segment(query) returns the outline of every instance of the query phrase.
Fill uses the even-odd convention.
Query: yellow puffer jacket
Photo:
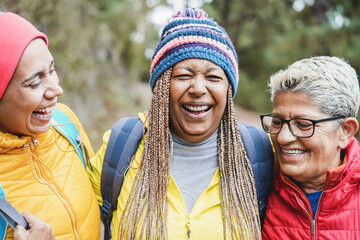
[[[36,215],[41,219],[51,225],[57,240],[67,240],[71,239],[84,240],[93,240],[100,239],[100,221],[99,208],[95,196],[81,160],[79,158],[70,143],[55,130],[49,128],[49,131],[32,137],[28,136],[19,137],[8,133],[5,134],[0,131],[0,183],[4,189],[8,201],[20,212],[27,211]],[[58,108],[67,114],[75,123],[80,124],[79,120],[69,108],[62,104],[58,104]],[[90,156],[95,155],[89,141],[84,131],[81,128],[79,131],[89,152]],[[9,227],[5,239],[12,239],[13,231]],[[56,139],[58,147],[55,142],[55,135]],[[66,153],[62,151],[69,151]]]
[[[217,169],[207,188],[196,201],[190,213],[188,212],[181,193],[172,176],[170,175],[168,190],[168,200],[169,204],[168,211],[168,239],[174,239],[179,240],[183,239],[210,240],[215,240],[224,239],[222,219],[222,213],[220,201],[219,173]],[[142,140],[135,155],[135,161],[132,168],[130,167],[125,177],[124,182],[118,200],[117,209],[113,212],[112,227],[112,240],[120,240],[120,221],[136,172],[140,162],[146,136]],[[91,160],[91,164],[94,169],[94,172],[87,170],[100,206],[103,201],[101,194],[100,184],[101,177],[102,165],[104,157],[111,131],[109,130],[103,135],[103,144],[95,156]],[[145,114],[139,114],[140,119],[145,123]],[[228,239],[231,233],[227,232]]]

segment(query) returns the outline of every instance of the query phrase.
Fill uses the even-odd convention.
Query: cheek
[[[171,99],[174,101],[178,101],[180,97],[184,94],[187,88],[186,82],[177,81],[175,80],[171,80],[170,83],[170,88],[169,92],[170,98]]]
[[[326,155],[331,154],[331,153],[336,147],[337,138],[333,133],[329,131],[325,131],[320,128],[315,129],[315,133],[311,138],[305,139],[302,140],[303,145],[309,149],[315,154],[319,154]]]
[[[178,101],[178,98],[175,93],[171,93],[170,91],[169,100],[169,107],[170,117],[176,113],[176,111],[178,104],[177,105]]]
[[[185,84],[177,81],[171,81],[170,84],[169,98],[170,112],[173,111],[178,108],[178,105],[183,95],[185,94],[187,87]]]
[[[208,84],[207,89],[212,96],[219,102],[226,101],[227,99],[229,87],[229,83],[226,81],[222,81],[224,82],[210,83]]]
[[[277,140],[277,134],[270,134],[270,137],[274,147],[276,150],[279,149],[278,143]]]

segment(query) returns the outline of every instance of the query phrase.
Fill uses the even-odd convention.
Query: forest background
[[[76,113],[83,124],[93,144],[95,150],[100,146],[102,133],[111,127],[121,116],[136,116],[137,112],[146,110],[150,104],[151,91],[148,85],[151,57],[158,42],[162,26],[173,13],[184,7],[201,7],[222,26],[226,29],[238,53],[240,81],[235,103],[243,108],[259,113],[272,111],[266,86],[270,75],[299,59],[317,55],[337,56],[345,59],[360,73],[360,0],[186,0],[31,0],[0,0],[0,8],[17,13],[27,19],[49,37],[49,48],[55,59],[64,93],[60,100],[70,106]]]

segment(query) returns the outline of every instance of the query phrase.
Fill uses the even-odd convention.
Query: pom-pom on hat
[[[46,35],[37,30],[32,24],[20,16],[10,12],[0,14],[0,98],[1,98],[14,73],[17,66],[21,58],[24,51],[31,41],[37,38],[42,38],[48,46],[48,40]]]
[[[216,23],[213,19],[209,18],[206,12],[201,9],[192,9],[188,8],[175,14],[169,19],[162,32],[161,39],[153,55],[150,73],[150,85],[153,91],[156,82],[162,73],[177,63],[186,59],[196,58],[197,59],[204,59],[212,62],[222,68],[226,73],[233,88],[233,97],[235,96],[238,83],[238,60],[236,52],[232,43],[229,37],[223,28]]]

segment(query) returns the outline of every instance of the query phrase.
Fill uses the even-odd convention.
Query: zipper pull
[[[186,219],[186,225],[188,229],[187,234],[188,239],[190,239],[191,233],[191,220],[190,213],[189,213]]]
[[[311,230],[311,235],[314,235],[315,233],[315,220],[312,221]]]
[[[32,136],[34,145],[37,146],[41,143],[36,139],[36,137],[35,136]]]

